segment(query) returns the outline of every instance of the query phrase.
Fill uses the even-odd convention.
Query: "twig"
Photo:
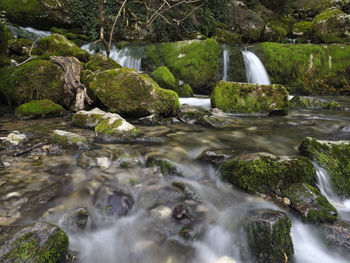
[[[44,143],[38,143],[32,146],[21,151],[17,152],[13,154],[13,157],[17,157],[24,154],[29,152],[37,148],[39,148],[50,143],[46,142],[42,142]]]
[[[16,67],[20,66],[26,63],[27,62],[28,62],[33,59],[37,57],[36,56],[32,56],[31,54],[32,50],[36,43],[40,38],[39,38],[37,39],[36,39],[34,43],[32,45],[29,52],[29,58],[22,62],[16,65]]]

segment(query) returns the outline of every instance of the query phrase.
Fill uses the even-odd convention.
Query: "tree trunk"
[[[64,79],[65,83],[64,88],[65,97],[64,102],[64,106],[74,111],[84,110],[84,101],[91,105],[92,101],[87,94],[85,85],[80,82],[80,76],[82,68],[80,61],[74,57],[51,56],[50,60],[59,65],[64,71]]]

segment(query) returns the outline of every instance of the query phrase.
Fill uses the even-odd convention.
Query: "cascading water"
[[[124,47],[123,49],[119,49],[114,46],[113,46],[110,51],[110,57],[113,59],[122,66],[124,67],[133,68],[137,70],[139,72],[141,72],[141,56],[136,54],[135,56],[135,53],[141,53],[143,52],[138,52],[133,49],[132,47]],[[97,51],[101,51],[103,54],[107,54],[106,53],[101,46],[98,47],[92,43],[87,43],[89,44],[86,44],[81,47],[82,49],[87,51],[91,54],[95,54]]]
[[[230,58],[229,57],[230,55],[228,47],[225,45],[223,45],[223,69],[222,80],[227,81],[228,81],[228,76],[229,60]]]
[[[249,51],[242,51],[243,56],[246,70],[246,75],[247,81],[248,83],[265,85],[269,85],[271,84],[269,78],[269,77],[263,64],[257,56],[253,53]]]
[[[39,30],[29,27],[23,28],[25,27],[20,27],[8,25],[7,27],[11,32],[14,36],[16,38],[25,38],[34,41],[38,39],[38,38],[42,38],[48,36],[52,34],[52,32],[48,31]]]

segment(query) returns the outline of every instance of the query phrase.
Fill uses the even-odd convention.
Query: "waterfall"
[[[29,27],[24,28],[24,27],[8,25],[7,27],[14,36],[16,38],[25,38],[30,40],[33,41],[37,40],[38,38],[42,38],[48,36],[52,34],[52,32],[48,31],[39,30]]]
[[[254,84],[269,85],[271,84],[267,73],[264,66],[258,57],[253,53],[249,51],[243,51],[242,53],[243,55],[246,71],[247,82],[250,83]]]
[[[128,47],[128,46],[121,49],[116,48],[118,47],[112,46],[110,52],[110,57],[118,63],[123,67],[133,68],[137,70],[139,72],[141,72],[141,58],[143,51],[143,50],[139,51],[137,47]],[[91,54],[95,54],[95,53],[100,51],[104,54],[106,55],[106,53],[103,46],[99,45],[96,45],[92,43],[87,43],[89,44],[86,44],[81,47],[82,49],[87,51]]]
[[[223,45],[223,69],[222,80],[227,81],[228,81],[228,76],[229,60],[229,55],[230,55],[228,47],[225,45]]]

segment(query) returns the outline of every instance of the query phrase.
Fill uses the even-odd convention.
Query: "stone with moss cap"
[[[21,119],[27,119],[40,117],[53,116],[62,115],[64,112],[64,108],[61,106],[49,100],[45,99],[41,100],[34,100],[28,103],[20,105],[20,106],[15,109],[15,113],[18,118]]]
[[[121,68],[122,66],[117,63],[117,62],[110,58],[107,58],[104,54],[98,53],[90,57],[89,61],[84,65],[84,69],[86,70],[90,70],[94,72],[97,71],[103,71],[112,69]]]
[[[169,70],[167,67],[162,66],[157,68],[151,73],[150,77],[162,88],[165,89],[170,89],[175,91],[179,84],[178,83],[178,82],[173,75]]]
[[[330,204],[326,198],[321,194],[319,190],[305,183],[298,183],[292,185],[287,189],[282,192],[286,197],[290,199],[291,203],[291,207],[297,211],[302,217],[305,220],[312,223],[333,223],[337,218],[337,211],[334,206]]]
[[[51,56],[72,56],[78,58],[82,62],[86,62],[90,59],[90,54],[86,51],[80,48],[75,44],[67,39],[62,35],[54,34],[43,38],[38,41],[35,46],[32,53],[35,55],[38,55],[47,58]]]
[[[279,263],[283,263],[288,261],[288,258],[291,258],[294,253],[292,238],[290,234],[291,230],[291,221],[287,215],[283,212],[266,209],[258,209],[260,210],[251,211],[243,222],[243,228],[246,234],[248,245],[251,253],[254,257],[256,261],[253,262],[266,263],[270,262]]]
[[[39,222],[34,225],[22,228],[9,240],[0,246],[0,261],[4,263],[17,262],[53,263],[60,262],[64,257],[67,251],[69,243],[68,237],[63,230],[61,230],[58,226],[43,222]]]
[[[318,162],[322,167],[326,169],[331,180],[332,186],[337,193],[346,197],[350,197],[350,141],[326,141],[318,140],[313,138],[307,137],[301,143],[299,147],[299,152],[303,155],[309,158]]]
[[[298,96],[294,96],[290,101],[290,105],[292,108],[311,109],[325,109],[339,111],[344,110],[344,107],[339,103],[335,101],[332,101],[324,102],[318,99],[314,98],[302,97]]]
[[[161,88],[146,74],[139,74],[136,70],[128,68],[123,68],[119,69],[111,70],[92,75],[88,79],[88,84],[90,88],[101,102],[112,112],[132,117],[142,117],[154,114],[165,116],[173,116],[178,114],[180,107],[178,96],[176,93],[170,90],[165,90]]]
[[[161,172],[165,175],[182,175],[181,171],[172,163],[170,161],[157,157],[153,156],[149,156],[147,159],[146,164],[147,167],[159,167]]]
[[[307,158],[299,156],[277,156],[267,153],[253,153],[255,154],[242,155],[236,158],[225,161],[220,169],[221,177],[232,184],[250,193],[262,193],[266,194],[275,193],[279,194],[291,185],[295,183],[301,183],[305,182],[311,185],[314,184],[314,180],[316,172],[311,161]]]
[[[78,134],[60,130],[54,130],[51,139],[52,143],[58,144],[64,146],[62,147],[70,148],[74,150],[79,149],[87,149],[88,147],[88,142],[86,138]]]
[[[262,85],[220,81],[215,86],[211,96],[211,103],[212,107],[221,109],[226,112],[237,113],[257,113],[272,114],[270,113],[288,114],[289,106],[288,93],[282,85]]]

